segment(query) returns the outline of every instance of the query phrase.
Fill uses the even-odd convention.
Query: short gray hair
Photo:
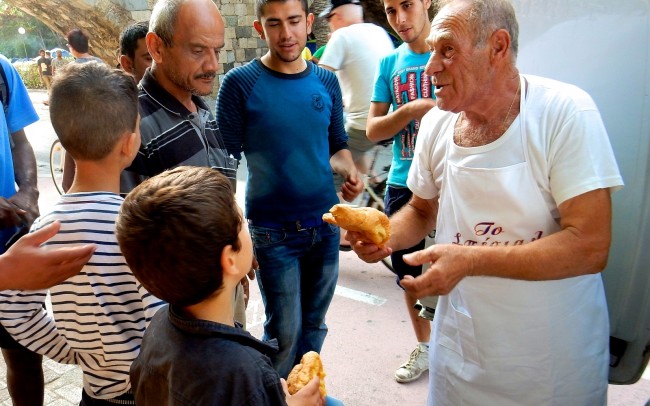
[[[149,32],[152,32],[162,39],[163,43],[168,47],[172,46],[173,42],[174,28],[181,7],[186,0],[158,0],[152,11],[149,24]]]
[[[519,28],[514,8],[510,0],[466,0],[465,2],[469,4],[469,10],[468,17],[474,32],[475,45],[480,46],[484,45],[490,35],[495,31],[499,29],[505,29],[509,34],[511,38],[511,44],[512,54],[516,57],[518,50],[518,42]],[[438,0],[438,9],[455,2],[456,0]]]

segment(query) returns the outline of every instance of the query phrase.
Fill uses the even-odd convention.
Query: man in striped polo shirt
[[[160,0],[155,4],[149,23],[149,31],[146,37],[146,45],[153,60],[151,68],[147,69],[139,84],[139,97],[141,148],[133,163],[121,176],[121,193],[127,193],[145,179],[172,168],[184,165],[210,167],[222,172],[236,186],[236,160],[228,155],[214,117],[202,97],[210,94],[219,68],[218,52],[224,47],[225,26],[217,6],[211,0]],[[244,293],[249,283],[244,279],[238,287],[235,297],[236,320],[246,326]]]

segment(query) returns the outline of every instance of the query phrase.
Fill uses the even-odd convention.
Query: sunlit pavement
[[[326,382],[329,394],[342,400],[348,405],[356,406],[395,405],[426,405],[427,380],[424,376],[418,381],[408,384],[397,384],[392,377],[395,369],[404,361],[416,344],[408,317],[403,309],[403,295],[395,284],[393,276],[380,264],[365,264],[350,252],[341,254],[340,273],[336,294],[328,314],[329,333],[322,354],[327,375]],[[58,194],[51,181],[49,169],[49,151],[55,135],[49,122],[49,109],[41,103],[45,96],[44,91],[29,91],[42,120],[27,128],[27,135],[35,150],[39,168],[40,207],[43,212],[55,202]],[[82,379],[78,367],[58,364],[47,359],[44,363],[46,379],[46,405],[77,405],[81,397]],[[650,375],[633,386],[609,386],[608,404],[616,406],[643,406],[650,397]],[[258,338],[262,335],[264,316],[263,306],[256,283],[251,283],[251,298],[247,312],[247,322],[249,331]],[[0,360],[0,405],[11,405],[5,381],[6,370],[4,363]],[[243,201],[244,176],[240,173],[238,201]]]

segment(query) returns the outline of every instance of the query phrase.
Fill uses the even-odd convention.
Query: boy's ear
[[[122,144],[121,151],[122,149],[122,154],[132,160],[134,159],[140,147],[141,140],[139,132],[134,132],[130,133],[126,132],[122,140]]]
[[[239,271],[236,266],[236,253],[231,245],[227,245],[222,249],[221,255],[220,262],[224,278],[225,279],[227,275],[236,275],[239,281]]]

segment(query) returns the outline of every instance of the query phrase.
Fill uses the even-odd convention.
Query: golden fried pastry
[[[390,236],[390,227],[388,217],[382,212],[376,209],[368,207],[353,207],[348,205],[336,204],[330,209],[328,213],[323,214],[322,218],[325,222],[336,225],[346,230],[351,231],[360,232],[369,241],[378,245],[382,245],[387,242]]]
[[[319,390],[322,397],[326,397],[325,380],[324,382],[325,375],[322,363],[319,354],[313,350],[303,355],[300,364],[295,365],[289,374],[287,380],[288,389],[290,394],[293,395],[306,385],[316,376],[319,376],[320,384]]]

